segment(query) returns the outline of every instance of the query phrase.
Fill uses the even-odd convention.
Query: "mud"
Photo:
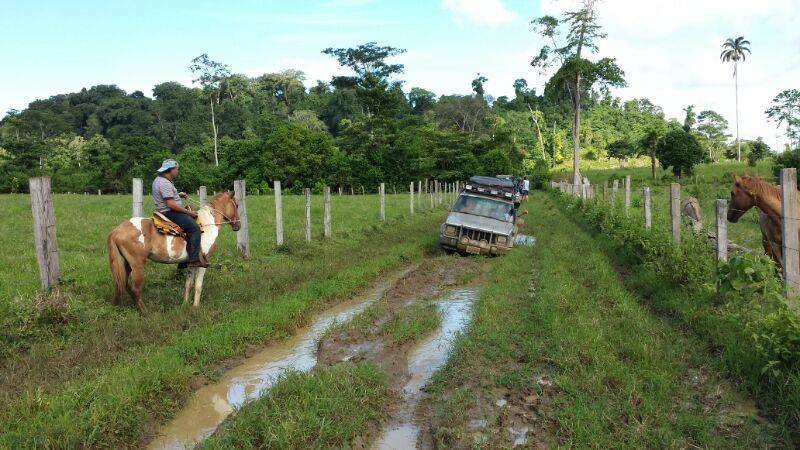
[[[396,400],[391,412],[391,419],[383,430],[371,429],[353,444],[357,448],[413,448],[418,446],[420,430],[426,430],[426,418],[418,413],[418,406],[424,395],[423,389],[433,375],[446,361],[455,334],[466,326],[470,316],[472,304],[477,298],[477,281],[484,266],[476,259],[445,257],[425,261],[420,267],[403,277],[375,304],[363,315],[368,317],[368,323],[352,323],[333,330],[320,343],[318,356],[320,364],[331,365],[346,361],[371,361],[389,374]],[[383,328],[404,308],[416,302],[430,301],[437,305],[441,319],[441,327],[416,342],[395,343]]]
[[[297,331],[292,337],[268,346],[238,361],[236,366],[225,372],[217,382],[200,387],[193,395],[187,404],[170,423],[162,427],[158,435],[149,445],[149,449],[176,449],[191,448],[214,432],[227,416],[248,401],[257,398],[272,386],[281,374],[288,370],[308,371],[317,364],[317,342],[331,325],[347,321],[383,296],[395,280],[409,272],[405,271],[384,281],[370,291],[333,307],[317,315],[310,325]],[[194,386],[202,385],[206,380],[193,380]]]
[[[477,288],[457,289],[436,301],[442,315],[442,326],[431,336],[411,349],[407,358],[408,380],[402,390],[402,400],[388,426],[384,428],[373,449],[401,449],[417,447],[421,428],[420,422],[426,422],[425,417],[416,411],[424,394],[422,389],[427,385],[434,373],[444,365],[452,348],[454,336],[467,325],[471,314],[472,305],[477,298]]]

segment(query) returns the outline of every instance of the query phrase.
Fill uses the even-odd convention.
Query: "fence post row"
[[[282,206],[281,183],[279,180],[274,180],[274,189],[276,217],[275,221],[276,227],[276,243],[278,246],[283,245],[284,241],[283,225],[282,216]]]
[[[323,217],[324,233],[324,237],[328,239],[332,237],[331,212],[331,208],[330,187],[325,185],[323,193]]]
[[[630,214],[631,200],[631,176],[626,174],[625,183],[625,214],[628,218]]]
[[[311,242],[312,233],[311,232],[311,188],[304,188],[305,200],[305,219],[304,223],[305,229],[305,238],[306,242]]]
[[[246,258],[250,257],[249,235],[248,226],[246,206],[246,189],[245,180],[236,180],[234,183],[234,190],[238,205],[238,212],[240,223],[240,228],[237,234],[237,246],[241,254]]]
[[[677,244],[681,243],[681,229],[680,202],[681,204],[680,193],[681,187],[679,183],[671,183],[670,188],[670,210],[672,233],[673,242]]]
[[[132,192],[133,198],[132,213],[132,217],[143,217],[143,184],[141,178],[133,178],[132,183]]]
[[[727,261],[728,257],[727,234],[727,220],[726,216],[727,208],[727,201],[724,199],[716,199],[716,246],[717,260],[718,264]]]
[[[780,172],[781,192],[782,254],[783,258],[782,263],[787,297],[794,300],[800,290],[800,253],[798,249],[798,218],[797,195],[797,174],[795,168],[784,168]],[[794,308],[796,307],[793,301],[789,304]]]
[[[650,188],[647,186],[643,186],[643,212],[645,228],[650,229],[652,225],[651,212],[651,199]]]
[[[60,271],[56,235],[56,226],[51,196],[51,185],[49,177],[31,177],[29,181],[29,186],[33,218],[35,247],[39,267],[41,287],[46,290],[58,285],[60,277]]]
[[[385,221],[385,183],[381,183],[379,187],[380,205],[380,221]]]

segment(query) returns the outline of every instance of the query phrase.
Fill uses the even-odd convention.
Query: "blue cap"
[[[178,164],[176,160],[172,159],[168,159],[163,161],[161,167],[156,172],[161,173],[170,170],[170,169],[178,167]]]

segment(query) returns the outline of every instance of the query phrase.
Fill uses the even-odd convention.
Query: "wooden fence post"
[[[796,168],[785,168],[780,171],[781,193],[782,252],[783,258],[782,264],[787,298],[794,300],[800,290],[800,257],[798,237],[797,178]],[[794,302],[790,302],[791,306],[795,307]]]
[[[724,199],[716,199],[716,245],[717,261],[718,265],[723,262],[727,261],[728,257],[727,234],[727,201]]]
[[[40,274],[41,287],[46,290],[58,286],[60,273],[56,235],[56,226],[51,196],[51,185],[49,177],[31,177],[29,181],[29,186],[33,218],[35,247]]]
[[[234,183],[234,190],[238,205],[238,213],[240,221],[240,228],[237,234],[237,246],[241,254],[246,258],[250,258],[249,233],[246,206],[246,189],[245,180],[236,180]]]
[[[614,208],[616,204],[617,195],[618,189],[618,179],[614,179],[612,183],[611,198],[611,204],[612,208]]]
[[[325,186],[323,196],[323,207],[324,237],[329,239],[332,235],[331,210],[330,187]]]
[[[680,204],[681,203],[680,194],[681,187],[679,183],[671,183],[670,188],[670,212],[673,243],[679,244],[681,240],[681,227]]]
[[[650,188],[647,186],[643,186],[643,211],[645,228],[649,230],[652,226],[651,211],[651,199]]]
[[[410,196],[410,201],[409,206],[410,210],[410,214],[414,214],[414,183],[413,180],[410,184],[410,188],[409,192]]]
[[[141,178],[133,178],[132,183],[132,192],[133,198],[132,213],[132,217],[143,217],[143,184]]]
[[[207,190],[206,186],[200,186],[198,189],[198,194],[200,205],[203,206],[206,204]]]
[[[624,198],[625,204],[625,214],[628,218],[630,214],[631,200],[631,175],[626,175],[625,182],[625,200]]]
[[[380,205],[380,221],[385,221],[385,183],[381,183],[379,187]]]
[[[423,206],[422,187],[422,182],[420,179],[418,182],[417,196],[418,208],[421,212],[423,210]]]
[[[603,192],[603,199],[604,201],[608,200],[608,180],[606,180],[604,181]]]
[[[276,216],[275,220],[276,230],[276,243],[278,246],[283,245],[284,241],[284,233],[282,217],[282,201],[281,182],[278,180],[274,180],[274,192],[275,204]]]
[[[305,200],[305,219],[304,223],[305,227],[305,236],[306,242],[311,242],[312,233],[311,232],[311,188],[304,188]]]

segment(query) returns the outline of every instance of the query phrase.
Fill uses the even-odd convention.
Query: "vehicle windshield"
[[[507,222],[511,222],[513,215],[513,207],[511,204],[482,197],[462,195],[458,199],[452,211],[456,212],[483,216]]]

